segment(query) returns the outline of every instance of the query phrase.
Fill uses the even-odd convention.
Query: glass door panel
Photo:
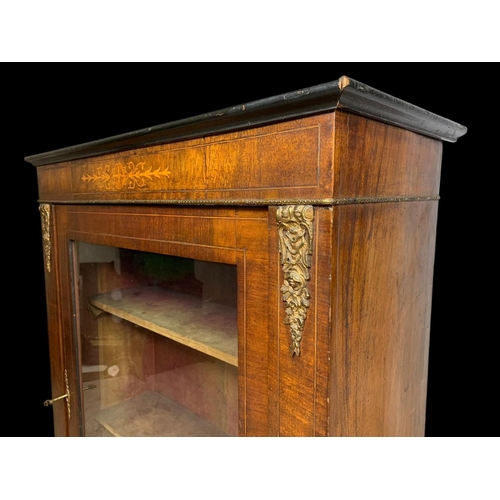
[[[238,390],[237,267],[232,265],[76,242],[78,276],[77,313],[77,329],[83,390],[83,425],[86,436],[235,436],[238,428]]]

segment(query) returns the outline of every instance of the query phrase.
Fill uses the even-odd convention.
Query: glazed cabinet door
[[[268,316],[265,298],[268,288],[267,209],[215,209],[217,208],[61,205],[52,207],[56,261],[55,292],[51,300],[57,302],[58,316],[51,326],[54,342],[61,346],[51,354],[69,398],[52,402],[58,416],[55,421],[57,435],[86,436],[253,436],[267,435],[267,356]]]

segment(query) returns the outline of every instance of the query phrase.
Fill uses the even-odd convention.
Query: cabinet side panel
[[[409,131],[345,112],[336,111],[335,119],[334,198],[391,197],[419,197],[438,196],[439,188],[442,148],[442,142]]]
[[[330,400],[330,434],[334,436],[424,436],[432,285],[437,211],[437,202],[389,203],[343,206],[335,208],[334,221],[332,290],[333,322]]]

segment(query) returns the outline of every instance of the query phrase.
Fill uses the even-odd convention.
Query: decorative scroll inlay
[[[284,282],[281,288],[282,300],[286,303],[284,324],[290,325],[291,342],[290,349],[291,356],[300,356],[302,335],[307,314],[310,304],[309,300],[310,296],[305,283],[310,279],[309,269],[311,265],[311,261],[313,237],[313,228],[314,210],[311,205],[288,205],[277,208],[277,214],[279,245],[279,251],[281,255],[281,262],[284,274]]]
[[[51,223],[51,206],[45,203],[39,204],[39,209],[41,216],[42,230],[42,234],[43,248],[46,267],[48,273],[52,272],[51,271],[51,250],[52,246],[51,241],[51,233],[50,229]]]
[[[160,168],[153,170],[151,166],[147,167],[145,162],[140,162],[135,164],[131,161],[126,163],[117,163],[112,166],[111,165],[99,166],[91,173],[84,174],[82,177],[83,182],[95,183],[97,188],[107,190],[117,190],[143,188],[147,188],[149,183],[162,178],[170,178],[171,172],[166,168]]]

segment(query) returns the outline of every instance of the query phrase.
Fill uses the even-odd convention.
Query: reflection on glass
[[[83,389],[83,406],[85,435],[90,436],[237,436],[238,421],[237,374],[237,295],[236,266],[89,244],[80,242],[76,244],[78,259],[78,323]]]

